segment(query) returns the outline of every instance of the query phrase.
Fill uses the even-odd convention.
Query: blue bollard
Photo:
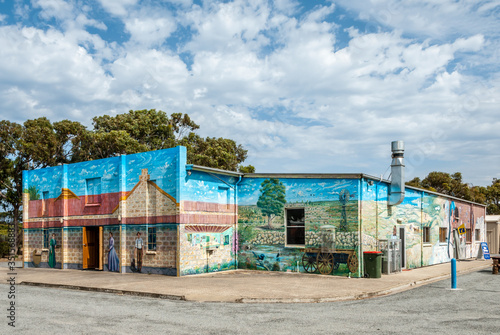
[[[451,261],[451,287],[452,289],[456,289],[457,287],[456,268],[456,260],[454,257]]]

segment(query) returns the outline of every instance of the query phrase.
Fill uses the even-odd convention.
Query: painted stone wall
[[[177,224],[156,224],[154,225],[128,225],[126,228],[122,227],[122,233],[125,237],[124,247],[120,249],[125,252],[123,256],[124,263],[122,266],[125,272],[138,272],[137,256],[135,248],[135,242],[137,238],[137,233],[141,231],[141,237],[144,243],[142,273],[162,274],[175,276],[177,274],[176,263],[177,241]],[[152,250],[148,248],[148,228],[156,228],[156,250]]]
[[[234,242],[234,231],[232,226],[218,225],[212,225],[208,226],[202,225],[181,225],[180,236],[180,274],[185,275],[214,272],[227,270],[235,268],[236,262],[233,248]]]
[[[358,180],[342,179],[290,178],[245,178],[239,186],[238,257],[238,267],[244,269],[253,269],[270,271],[319,272],[319,270],[304,264],[304,258],[311,259],[314,263],[324,244],[324,228],[334,232],[332,238],[335,243],[335,250],[328,250],[334,259],[334,264],[331,274],[360,277],[358,209]],[[291,246],[286,243],[285,211],[293,209],[304,209],[304,229],[305,237],[303,246]],[[268,194],[283,194],[282,206],[274,206],[279,196],[271,196],[269,201]],[[269,205],[280,208],[273,213],[265,205]],[[350,269],[348,259],[352,260]]]
[[[49,268],[49,248],[44,248],[44,236],[43,229],[33,229],[28,231],[24,230],[24,258],[25,266],[30,267],[34,267]],[[56,245],[55,251],[56,259],[56,263],[54,267],[60,269],[62,262],[62,250],[61,246],[62,240],[62,233],[61,229],[54,228],[50,229],[47,229],[50,242],[53,233],[55,235]],[[35,260],[36,256],[34,255],[40,255],[39,261]]]
[[[82,269],[83,262],[82,247],[83,242],[82,231],[82,227],[65,227],[64,230],[64,245],[63,249],[64,255],[64,268],[71,269]]]

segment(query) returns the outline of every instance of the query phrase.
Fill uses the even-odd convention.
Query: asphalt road
[[[432,333],[449,334],[500,334],[500,276],[491,275],[491,270],[484,270],[458,277],[458,290],[450,290],[450,281],[446,280],[389,296],[357,301],[314,304],[250,304],[185,302],[110,294],[23,286],[17,286],[16,307],[16,329],[7,325],[8,285],[0,285],[1,295],[0,309],[6,315],[1,318],[0,333],[41,334],[157,334],[332,334],[372,333],[385,334],[428,334]]]

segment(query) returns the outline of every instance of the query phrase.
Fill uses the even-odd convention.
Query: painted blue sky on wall
[[[127,176],[126,183],[126,191],[130,191],[139,181],[139,177],[143,168],[147,168],[150,175],[150,180],[154,180],[158,186],[175,198],[176,180],[176,169],[175,165],[178,148],[175,148],[129,155],[126,156],[127,165],[126,172]],[[111,158],[71,164],[67,164],[68,174],[68,178],[67,187],[78,196],[82,196],[86,194],[86,179],[93,178],[101,178],[101,193],[112,193],[120,191],[119,181],[120,165],[121,157],[113,157]],[[38,188],[39,192],[49,191],[49,198],[56,198],[61,194],[63,169],[63,165],[49,168],[28,171],[28,180],[29,186],[34,186]],[[24,189],[28,185],[24,182]]]
[[[278,178],[286,186],[286,199],[287,203],[303,202],[308,201],[335,201],[339,199],[339,194],[343,189],[347,189],[351,196],[351,200],[357,197],[358,179],[319,179],[315,178],[307,179],[294,179]],[[238,198],[239,205],[256,205],[260,194],[260,185],[266,178],[245,178],[239,187]]]

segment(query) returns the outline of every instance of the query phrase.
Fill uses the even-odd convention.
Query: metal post
[[[452,289],[456,289],[457,287],[456,270],[456,260],[454,257],[451,261],[451,287]]]

